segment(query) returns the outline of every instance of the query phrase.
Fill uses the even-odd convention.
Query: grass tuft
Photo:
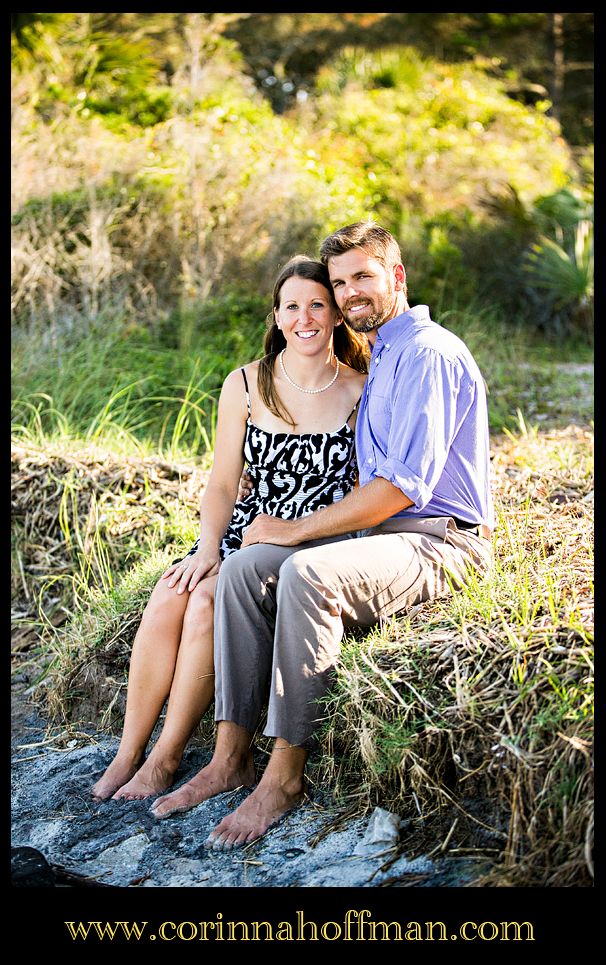
[[[547,431],[522,417],[517,432],[509,429],[491,442],[497,519],[494,567],[451,595],[421,605],[370,630],[348,633],[309,773],[312,786],[330,786],[348,808],[386,807],[401,813],[410,823],[405,846],[410,853],[469,858],[477,863],[476,885],[586,886],[593,882],[593,795],[593,433],[577,424]],[[130,648],[149,591],[166,564],[196,537],[199,496],[207,476],[197,460],[169,463],[157,456],[112,454],[104,437],[75,449],[68,437],[39,445],[23,440],[13,446],[13,538],[14,664],[31,671],[38,698],[54,719],[118,733],[122,723]],[[210,740],[213,724],[207,714],[202,731]],[[260,753],[268,751],[268,742],[258,739]]]

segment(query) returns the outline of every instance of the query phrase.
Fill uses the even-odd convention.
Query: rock
[[[27,846],[11,847],[11,884],[15,887],[56,887],[56,876],[43,854],[35,848]]]
[[[372,814],[363,840],[356,846],[354,854],[367,855],[384,851],[391,847],[395,847],[398,843],[401,823],[401,818],[397,815],[377,806]]]
[[[406,885],[406,877],[427,873],[427,886],[439,882],[439,866],[420,858],[410,862],[396,851],[403,822],[395,815],[378,807],[370,817],[358,814],[339,824],[341,809],[332,801],[329,791],[316,789],[313,801],[290,812],[260,840],[244,849],[228,852],[208,851],[203,844],[210,830],[247,797],[247,789],[221,794],[189,810],[159,821],[150,813],[151,800],[93,802],[89,790],[115,755],[118,739],[95,734],[95,742],[60,750],[42,747],[34,757],[24,759],[20,750],[14,756],[12,770],[12,843],[21,858],[14,866],[14,883],[21,887],[52,886],[134,888],[380,887],[394,878]],[[186,751],[174,786],[186,781],[210,760],[211,748],[191,745]],[[32,743],[42,738],[43,731],[29,735]],[[262,768],[267,759],[260,755],[256,763]]]

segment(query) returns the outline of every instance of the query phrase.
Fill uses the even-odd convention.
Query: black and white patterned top
[[[342,427],[332,432],[298,434],[283,432],[270,432],[255,425],[251,420],[250,396],[245,371],[241,369],[245,385],[248,415],[244,443],[244,457],[253,486],[252,492],[244,499],[236,503],[232,517],[220,546],[220,558],[224,558],[240,548],[244,531],[258,514],[262,513],[285,519],[299,518],[341,499],[353,488],[357,473],[355,454],[355,431],[347,424],[358,405],[358,401]],[[187,555],[197,552],[198,539]]]

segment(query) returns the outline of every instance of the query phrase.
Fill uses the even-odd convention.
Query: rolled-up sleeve
[[[458,360],[446,357],[432,348],[423,347],[404,361],[392,383],[390,397],[391,416],[386,457],[377,461],[373,474],[386,479],[403,492],[414,503],[416,510],[421,511],[431,499],[435,487],[442,474],[450,448],[460,422],[459,400],[463,370]]]

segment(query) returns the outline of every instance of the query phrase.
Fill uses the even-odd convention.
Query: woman
[[[335,303],[326,266],[305,256],[296,256],[283,268],[275,284],[263,358],[228,374],[219,399],[214,465],[201,503],[201,535],[185,558],[172,564],[160,578],[144,611],[132,651],[123,735],[116,756],[91,792],[94,799],[140,799],[161,793],[171,785],[188,739],[213,699],[213,598],[220,562],[240,547],[244,531],[259,512],[287,518],[297,518],[341,498],[355,485],[356,473],[353,426],[367,370],[368,350],[366,339],[347,327]],[[168,705],[162,732],[146,760],[146,747],[168,696]],[[239,481],[245,461],[254,486],[252,493],[237,501]]]

